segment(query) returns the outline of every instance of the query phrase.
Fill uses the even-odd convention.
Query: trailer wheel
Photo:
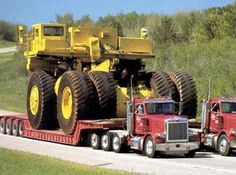
[[[53,128],[57,127],[58,124],[56,118],[56,95],[54,91],[54,86],[55,82],[53,78],[50,75],[43,71],[34,71],[31,76],[30,79],[28,87],[27,98],[27,111],[30,124],[32,128],[37,129],[46,129]]]
[[[6,123],[4,119],[2,118],[0,121],[0,133],[2,134],[6,134]]]
[[[183,155],[187,158],[193,158],[195,156],[196,152],[195,150],[192,150],[190,151],[186,154]]]
[[[24,122],[23,121],[19,121],[18,129],[19,131],[18,130],[19,136],[23,136],[23,135]]]
[[[18,122],[19,124],[18,120],[14,120],[12,124],[12,135],[17,136],[19,136],[19,128],[18,125],[19,127]]]
[[[112,143],[112,148],[114,152],[119,153],[123,153],[127,151],[127,146],[126,145],[121,143],[121,138],[120,140],[119,134],[118,136],[117,134],[113,136]]]
[[[100,136],[98,134],[94,133],[91,135],[91,147],[94,149],[99,149],[101,144],[100,145],[101,141]]]
[[[89,78],[85,73],[78,71],[68,71],[63,74],[63,75],[60,82],[58,93],[57,104],[57,108],[58,114],[57,116],[59,124],[61,128],[65,134],[73,134],[75,129],[77,120],[80,119],[90,119],[94,117],[92,114],[93,114],[94,110],[94,99],[95,93],[93,88],[92,83]]]
[[[106,134],[102,135],[101,140],[101,146],[104,151],[110,151],[112,148],[112,143],[111,145],[112,139],[112,134],[108,132]]]
[[[231,150],[229,141],[228,140],[226,135],[221,135],[218,142],[218,149],[219,153],[223,156],[226,156],[230,155],[232,150]]]
[[[148,136],[145,141],[144,148],[144,152],[146,156],[150,158],[154,158],[156,155],[155,145],[151,136]]]
[[[6,122],[6,134],[8,135],[12,135],[12,123],[11,119],[7,119]]]
[[[116,87],[115,82],[111,74],[105,72],[99,71],[89,72],[89,76],[93,83],[96,89],[97,94],[96,99],[97,97],[97,104],[98,114],[99,118],[104,118],[117,116],[116,115],[117,98],[116,91]]]

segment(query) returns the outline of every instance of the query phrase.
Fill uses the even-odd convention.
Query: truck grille
[[[167,121],[167,126],[166,124],[167,130],[167,142],[186,141],[188,141],[188,123],[186,120],[185,122],[181,121]]]

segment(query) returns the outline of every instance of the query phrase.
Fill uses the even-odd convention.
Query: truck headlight
[[[156,137],[159,138],[166,138],[166,133],[165,132],[163,133],[156,133]]]
[[[188,132],[188,136],[192,136],[196,134],[193,130],[189,129]]]
[[[236,131],[232,129],[231,128],[230,134],[234,136],[236,136]]]

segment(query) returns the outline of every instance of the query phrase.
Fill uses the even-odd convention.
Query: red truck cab
[[[230,98],[211,98],[209,101],[203,100],[202,119],[202,128],[203,132],[202,143],[206,146],[212,147],[216,149],[221,155],[226,156],[230,154],[232,150],[236,148],[236,99]]]
[[[122,131],[122,137],[127,139],[120,139],[124,141],[124,142],[129,141],[124,145],[129,145],[131,149],[143,151],[148,157],[154,157],[158,153],[162,153],[183,154],[187,157],[194,157],[196,151],[199,147],[199,141],[198,137],[191,132],[188,127],[188,120],[186,116],[179,116],[175,114],[175,102],[170,99],[164,99],[156,98],[154,99],[136,99],[127,103],[127,131]]]

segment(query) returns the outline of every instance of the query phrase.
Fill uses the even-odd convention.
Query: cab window
[[[45,26],[44,29],[44,36],[63,36],[64,34],[64,28],[60,26]]]
[[[213,103],[212,106],[212,111],[214,112],[218,112],[219,110],[219,103]]]
[[[139,114],[143,114],[144,112],[144,108],[142,104],[138,105],[136,107],[135,113]]]

